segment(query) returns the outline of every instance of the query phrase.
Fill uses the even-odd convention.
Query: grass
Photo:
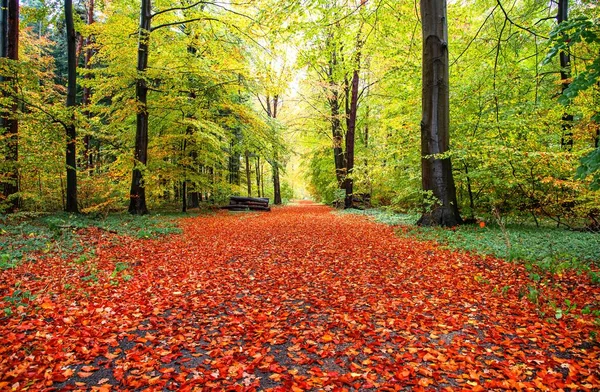
[[[581,232],[549,227],[538,227],[521,224],[511,224],[501,227],[496,224],[489,224],[482,228],[478,225],[465,225],[450,229],[435,227],[419,227],[414,224],[419,216],[415,214],[398,214],[390,211],[378,209],[360,211],[356,210],[341,212],[372,216],[376,221],[387,224],[404,226],[397,233],[405,237],[416,237],[422,240],[433,240],[450,249],[457,250],[465,250],[481,254],[490,255],[511,261],[515,260],[534,264],[543,270],[550,272],[558,272],[562,269],[573,269],[587,271],[592,267],[600,267],[600,233]],[[592,280],[596,274],[590,271]]]
[[[183,215],[179,214],[135,216],[128,214],[113,214],[101,219],[86,216],[63,213],[46,214],[24,213],[19,213],[4,216],[0,215],[0,270],[4,269],[13,268],[23,261],[35,261],[46,255],[59,255],[65,258],[87,252],[78,238],[77,230],[86,228],[95,227],[121,235],[126,235],[138,238],[154,238],[159,236],[177,233],[181,231],[177,226],[175,219]]]

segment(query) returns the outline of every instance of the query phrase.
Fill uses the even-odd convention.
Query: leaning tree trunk
[[[9,200],[9,204],[8,211],[15,211],[20,207],[19,186],[18,157],[19,159],[18,126],[18,118],[8,115],[1,119],[2,132],[4,136],[6,145],[6,165],[8,168],[8,172],[4,181],[2,190],[4,198]],[[0,28],[2,36],[0,40],[0,51],[1,57],[7,58],[16,62],[18,58],[19,28],[19,0],[1,0]],[[18,108],[16,100],[13,100],[11,112],[15,115]],[[8,86],[11,82],[10,78],[4,78],[3,82]],[[5,94],[10,95],[7,89]]]
[[[140,25],[138,40],[138,55],[137,66],[138,76],[136,82],[136,98],[138,103],[138,107],[136,119],[136,132],[134,158],[134,164],[130,194],[129,214],[143,215],[148,213],[146,202],[145,186],[143,172],[147,164],[148,148],[148,115],[147,104],[148,86],[144,75],[147,69],[148,63],[148,42],[150,37],[151,25],[151,0],[141,0]]]
[[[68,212],[78,213],[77,196],[76,148],[76,136],[75,117],[73,112],[69,121],[66,125],[66,166],[67,176],[66,199],[65,210]],[[77,77],[76,72],[77,61],[76,56],[76,36],[73,18],[72,0],[65,0],[64,7],[67,35],[68,80],[66,108],[74,108],[76,104]]]
[[[419,225],[429,226],[431,225],[454,226],[462,222],[459,213],[450,157],[441,155],[448,152],[449,146],[449,81],[448,44],[446,0],[420,0],[423,39],[422,82],[422,106],[421,139],[422,156],[421,160],[422,174],[422,187],[428,197],[433,196],[430,204],[418,222]]]

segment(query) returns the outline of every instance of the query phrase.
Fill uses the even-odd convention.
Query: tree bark
[[[259,198],[262,197],[261,190],[261,181],[260,162],[260,156],[258,155],[256,156],[255,165],[256,182],[257,186],[257,195]]]
[[[91,135],[87,134],[84,137],[84,157],[86,168],[88,172],[91,176],[93,164],[93,155],[91,152]],[[85,41],[84,63],[83,65],[84,69],[89,70],[90,68],[90,61],[93,54],[93,51],[91,47],[92,41],[92,36],[88,36]],[[88,107],[91,102],[91,88],[87,85],[83,87],[82,104],[84,107],[86,116],[89,117],[89,112]],[[87,24],[90,25],[94,23],[94,0],[88,0],[87,19]],[[87,80],[91,79],[91,75],[88,71],[83,78]]]
[[[572,131],[574,116],[568,112],[564,112],[562,118],[562,130],[561,145],[566,151],[571,151],[573,146],[573,133]],[[571,74],[570,65],[570,58],[569,53],[562,51],[559,53],[561,84],[561,92],[563,92],[569,87]],[[560,24],[568,20],[569,6],[568,0],[559,0],[558,2],[557,23]]]
[[[282,203],[281,194],[280,178],[279,161],[279,157],[276,145],[274,143],[273,148],[273,154],[271,163],[272,167],[274,197],[273,204],[279,205]],[[266,105],[265,109],[267,114],[270,118],[276,119],[278,114],[279,95],[275,95],[272,100],[269,96],[266,96]],[[264,188],[263,190],[263,196],[264,194]],[[264,180],[263,183],[264,186]]]
[[[350,87],[350,99],[349,110],[347,114],[347,128],[345,144],[346,170],[346,177],[344,182],[345,194],[345,200],[344,202],[345,208],[351,208],[353,205],[353,182],[352,175],[354,167],[354,158],[356,126],[357,119],[358,101],[359,79],[360,55],[360,50],[356,56],[356,63]],[[360,48],[360,42],[357,46]]]
[[[147,163],[148,139],[148,116],[147,101],[148,87],[145,78],[145,74],[148,64],[148,42],[150,38],[151,24],[151,0],[141,0],[140,22],[140,26],[138,38],[138,53],[137,66],[138,76],[136,82],[136,97],[138,105],[136,120],[136,134],[134,156],[134,165],[130,193],[129,213],[139,215],[143,215],[148,213],[146,202],[145,186],[143,172]]]
[[[332,140],[336,180],[339,188],[343,188],[343,186],[345,175],[345,160],[343,147],[344,141],[341,125],[340,117],[340,104],[338,86],[334,76],[335,69],[337,65],[337,53],[335,49],[333,49],[329,60],[328,75],[329,80],[328,81],[329,89],[328,102],[330,107]],[[330,35],[329,40],[333,39],[332,35]]]
[[[6,142],[7,151],[5,157],[8,168],[8,172],[4,181],[2,190],[4,198],[9,201],[8,212],[14,212],[20,208],[21,200],[18,194],[20,190],[18,164],[19,156],[18,119],[8,115],[1,119],[1,125]],[[0,56],[14,61],[18,61],[19,31],[19,0],[2,0],[1,4],[2,8],[0,16],[0,28],[2,36],[0,43]],[[13,100],[12,109],[12,113],[16,114],[18,108],[16,100]],[[10,78],[6,78],[3,80],[8,86],[12,83]]]
[[[448,152],[449,146],[449,84],[448,43],[446,0],[420,0],[423,43],[422,78],[422,105],[421,142],[422,156],[421,160],[422,174],[422,187],[425,192],[433,197],[431,207],[425,210],[418,222],[419,225],[429,226],[433,225],[454,226],[462,222],[459,214],[450,158],[438,156]]]
[[[279,167],[278,158],[278,153],[276,152],[274,153],[273,170],[273,174],[274,196],[274,205],[278,205],[282,204],[281,192],[280,179]]]
[[[78,213],[77,196],[76,142],[76,135],[75,116],[73,111],[69,122],[66,126],[66,175],[67,179],[66,190],[66,200],[65,209],[67,212]],[[76,72],[77,63],[76,52],[76,34],[74,26],[73,15],[72,0],[65,0],[64,7],[67,36],[68,78],[66,108],[74,108],[76,104],[77,77]]]
[[[279,159],[278,152],[279,151],[275,150],[273,160],[273,174],[274,196],[274,205],[281,205],[282,203],[281,193],[280,178]],[[277,118],[278,112],[279,99],[279,95],[275,95],[273,99],[273,106],[271,111],[272,115],[272,118]]]
[[[245,152],[245,169],[246,173],[247,193],[248,197],[252,197],[252,181],[251,177],[250,158],[250,153],[247,149]]]

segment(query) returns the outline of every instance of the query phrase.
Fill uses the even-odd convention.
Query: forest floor
[[[286,391],[319,390],[331,391],[356,390],[598,390],[600,386],[600,324],[600,286],[591,284],[588,276],[567,271],[534,281],[522,266],[490,257],[441,249],[435,243],[397,236],[393,227],[377,223],[363,216],[333,214],[329,207],[306,203],[273,209],[270,213],[221,213],[181,219],[182,234],[171,234],[155,239],[141,239],[98,228],[76,229],[83,253],[76,255],[31,255],[25,262],[0,271],[0,304],[6,311],[0,315],[0,390],[80,389],[97,390],[263,390]]]

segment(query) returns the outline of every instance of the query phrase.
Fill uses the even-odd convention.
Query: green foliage
[[[551,61],[561,52],[571,53],[573,47],[577,45],[585,44],[589,45],[600,44],[600,30],[597,20],[594,20],[587,16],[579,16],[558,24],[550,33],[550,39],[553,44],[543,62],[544,66]],[[560,104],[567,105],[583,91],[592,87],[600,80],[600,56],[596,52],[596,57],[587,65],[584,71],[578,73],[569,84],[559,99]]]
[[[578,168],[576,174],[576,178],[584,179],[588,176],[592,177],[590,188],[595,191],[600,190],[600,148],[597,148],[585,156],[581,158],[580,162],[581,164]]]

